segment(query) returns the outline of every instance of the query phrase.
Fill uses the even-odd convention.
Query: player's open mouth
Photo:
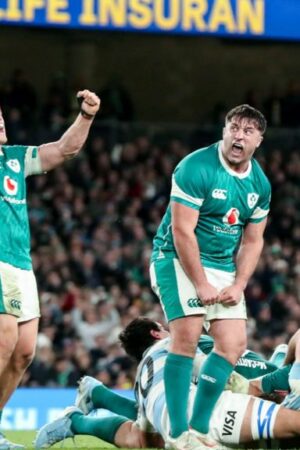
[[[238,143],[234,143],[232,146],[232,154],[235,155],[239,155],[241,154],[243,150],[243,146],[242,145]]]

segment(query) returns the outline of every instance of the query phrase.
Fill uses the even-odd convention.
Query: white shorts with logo
[[[254,399],[251,416],[251,432],[253,440],[270,439],[274,437],[274,426],[276,417],[279,410],[280,406],[272,402],[263,399],[255,398],[245,394],[232,393],[231,391],[224,391],[219,399],[211,417],[209,430],[209,434],[214,440],[228,444],[239,444],[242,425],[250,399]]]
[[[232,393],[231,391],[224,391],[221,395],[215,407],[210,420],[209,431],[209,436],[216,441],[231,445],[236,445],[240,443],[240,435],[243,422],[250,399],[255,398],[245,394]],[[275,421],[280,405],[261,399],[255,399],[254,402],[251,417],[251,431],[253,440],[267,439],[273,437],[273,433]],[[154,388],[149,394],[149,398],[146,409],[146,417],[153,428],[162,435],[165,440],[169,437],[170,429],[170,423],[165,402]],[[197,387],[192,385],[190,390],[188,413],[190,418],[192,416],[194,401]]]
[[[209,306],[203,306],[198,298],[195,288],[193,284],[184,271],[178,259],[172,259],[162,258],[151,263],[150,270],[151,285],[153,290],[159,298],[166,317],[169,322],[175,319],[191,315],[206,315],[206,322],[215,319],[246,319],[247,315],[244,295],[243,294],[241,300],[237,305],[231,306],[224,306],[220,303]],[[235,277],[235,272],[228,272],[210,268],[204,268],[207,279],[216,289],[220,290],[233,284]]]
[[[23,322],[40,317],[40,310],[36,280],[32,270],[24,270],[13,266],[7,263],[0,262],[0,314],[10,314],[15,316],[18,318],[18,322]]]

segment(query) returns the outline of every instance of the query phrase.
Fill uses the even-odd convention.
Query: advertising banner
[[[210,35],[230,37],[300,40],[300,0],[0,0],[0,23],[13,25],[28,26],[74,28],[83,29],[114,30],[135,32]]]
[[[36,430],[48,422],[53,420],[59,416],[64,409],[68,406],[74,405],[76,394],[76,389],[68,388],[18,388],[3,411],[1,424],[1,428],[5,430]],[[133,398],[133,391],[129,390],[114,390],[118,393],[129,398]],[[103,410],[97,410],[97,415],[108,414]]]

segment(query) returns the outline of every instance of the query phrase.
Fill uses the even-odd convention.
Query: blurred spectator
[[[35,90],[33,86],[27,78],[25,72],[20,68],[16,68],[13,72],[8,84],[6,95],[6,99],[5,103],[8,108],[16,110],[20,112],[21,120],[27,125],[32,125],[32,121],[35,119],[35,115],[37,107],[37,95]]]
[[[101,111],[101,117],[104,119],[116,120],[125,121],[131,121],[134,116],[134,112],[133,103],[129,94],[127,90],[119,80],[115,78],[110,80],[99,92],[100,97],[102,102]]]
[[[264,101],[263,106],[264,113],[267,120],[269,126],[273,126],[277,127],[282,125],[283,116],[282,98],[276,85],[273,85],[270,92],[268,96]]]
[[[300,84],[298,80],[291,80],[288,85],[286,93],[283,98],[282,105],[282,125],[288,127],[299,127],[300,123]]]
[[[257,109],[261,109],[261,97],[257,89],[253,87],[251,87],[246,91],[245,96],[242,103],[248,104],[253,107]]]

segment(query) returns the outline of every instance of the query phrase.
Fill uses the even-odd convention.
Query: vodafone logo
[[[239,220],[239,216],[240,214],[237,208],[231,208],[226,214],[223,218],[223,222],[227,225],[232,226],[238,224]]]
[[[11,195],[15,195],[16,194],[18,189],[18,185],[17,181],[14,180],[8,176],[5,176],[4,179],[4,188],[7,193],[7,194]]]

